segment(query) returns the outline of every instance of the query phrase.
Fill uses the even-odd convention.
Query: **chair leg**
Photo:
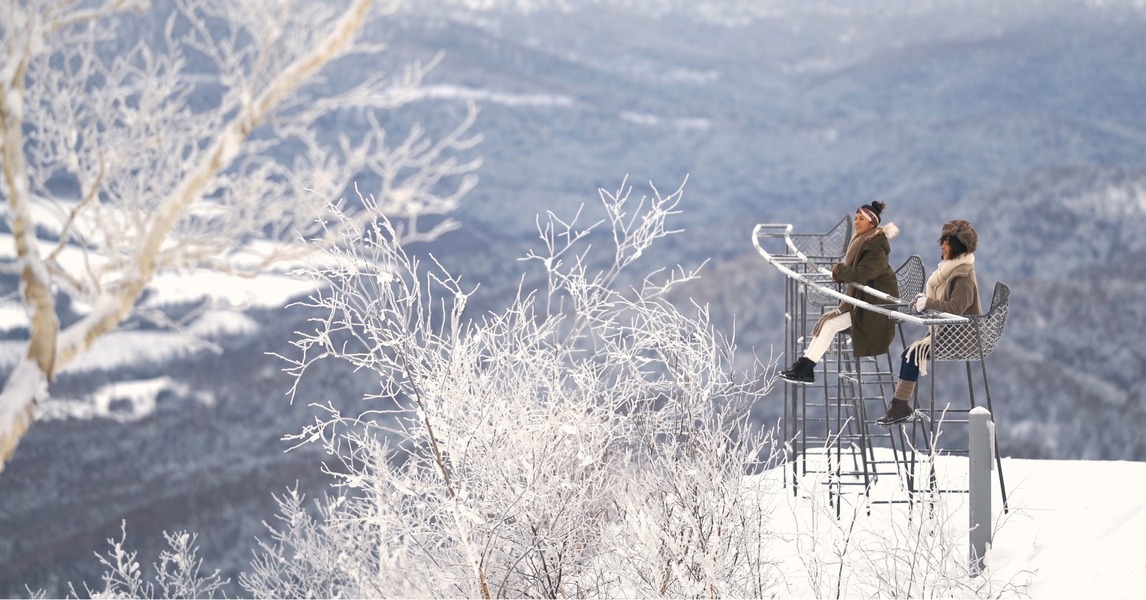
[[[993,431],[993,441],[996,465],[1004,513],[1009,515],[1009,505],[1007,497],[1007,490],[1005,485],[1001,457],[998,450],[998,435],[996,426]],[[992,414],[992,422],[994,422],[994,412],[991,406],[990,395],[988,390],[987,397],[988,410]]]
[[[987,408],[991,415],[992,422],[995,423],[995,414],[993,409],[990,391],[985,358],[983,348],[981,326],[976,328],[977,339],[986,400]],[[1003,505],[1004,514],[1009,514],[1009,507],[1006,488],[1004,481],[1003,471],[1001,459],[998,448],[998,438],[997,427],[993,428],[994,436],[993,442],[996,466]]]

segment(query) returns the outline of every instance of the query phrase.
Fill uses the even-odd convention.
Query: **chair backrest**
[[[898,285],[900,298],[906,301],[911,301],[918,294],[923,292],[926,279],[926,275],[922,259],[917,255],[912,255],[895,271]]]
[[[797,249],[810,259],[818,264],[830,266],[841,260],[845,253],[851,232],[851,222],[848,218],[844,218],[826,233],[818,234],[804,234],[796,233],[790,234],[790,238]]]
[[[938,326],[934,329],[932,342],[933,360],[942,361],[965,361],[985,359],[994,350],[1001,338],[1006,324],[1009,307],[1010,287],[1002,282],[997,282],[994,289],[991,305],[986,314],[978,316],[969,316],[970,323],[965,324]],[[982,354],[980,355],[980,340],[982,345]]]
[[[812,234],[789,234],[794,246],[810,260],[821,267],[830,269],[834,264],[841,261],[846,251],[847,244],[851,236],[851,221],[845,217],[826,233]],[[808,287],[806,300],[809,305],[822,307],[835,306],[839,303],[839,299]],[[811,272],[812,268],[805,265],[802,271]]]

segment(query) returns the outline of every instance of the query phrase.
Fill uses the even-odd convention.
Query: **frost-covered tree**
[[[431,239],[455,226],[447,216],[472,186],[477,160],[458,160],[479,140],[469,132],[476,111],[472,110],[435,142],[416,126],[397,139],[388,139],[378,113],[407,102],[432,62],[411,65],[392,79],[379,69],[385,44],[361,39],[364,24],[397,11],[398,1],[350,0],[168,0],[153,11],[148,0],[25,0],[5,3],[0,24],[0,193],[3,203],[4,275],[20,284],[14,293],[28,311],[28,351],[8,375],[0,395],[0,470],[32,422],[36,402],[46,398],[54,375],[140,311],[138,301],[158,275],[202,269],[248,277],[279,268],[343,241],[337,229],[389,214],[401,239]],[[318,228],[316,218],[356,180],[368,181],[369,207],[342,206],[346,220],[335,227]],[[324,124],[351,117],[356,125],[333,135]],[[177,325],[164,314],[147,314],[160,325]]]
[[[186,532],[164,533],[169,549],[162,552],[157,563],[153,565],[154,574],[153,581],[146,577],[135,552],[125,548],[126,536],[126,522],[121,527],[121,539],[108,539],[111,550],[104,555],[96,555],[104,568],[103,587],[95,590],[85,585],[82,594],[71,584],[69,597],[112,598],[213,598],[227,582],[219,577],[219,572],[206,573],[202,571],[202,560],[198,555],[196,544],[197,535]]]
[[[753,425],[747,411],[770,381],[768,374],[733,370],[735,343],[711,328],[705,308],[674,300],[673,288],[699,274],[680,269],[634,277],[629,274],[665,230],[681,191],[634,206],[625,187],[602,195],[611,232],[550,217],[540,229],[544,249],[527,256],[548,277],[535,289],[523,287],[508,309],[472,316],[465,309],[475,294],[434,261],[427,267],[404,250],[388,220],[362,226],[334,208],[328,225],[347,238],[308,268],[320,290],[307,302],[316,314],[310,333],[300,334],[291,367],[298,384],[319,361],[340,361],[376,375],[381,386],[348,415],[319,402],[316,421],[287,439],[325,447],[334,486],[327,497],[310,501],[290,489],[278,499],[280,514],[237,583],[252,597],[995,597],[1025,594],[1024,577],[1008,580],[968,571],[965,521],[955,518],[965,497],[924,493],[910,506],[872,503],[862,490],[849,498],[826,491],[829,472],[807,473],[797,487],[783,488],[789,470],[780,468],[769,431]],[[201,572],[192,538],[183,533],[167,537],[171,550],[161,555],[151,582],[121,541],[109,540],[102,589],[86,593],[106,597],[171,597],[172,592],[209,596],[223,585],[216,573]],[[841,518],[837,501],[850,505]]]
[[[764,390],[756,375],[733,370],[734,343],[711,327],[706,308],[670,301],[674,287],[699,275],[681,268],[631,278],[627,273],[661,236],[683,192],[634,200],[624,185],[615,193],[601,193],[609,227],[586,226],[551,215],[539,228],[544,249],[526,257],[547,276],[539,290],[523,287],[508,309],[483,315],[466,314],[470,290],[435,262],[428,267],[402,249],[400,234],[384,222],[360,226],[336,210],[328,225],[347,238],[311,269],[321,291],[309,304],[318,313],[312,332],[300,337],[291,369],[301,380],[318,361],[337,360],[377,374],[380,390],[362,400],[362,411],[345,415],[326,403],[316,422],[293,437],[299,443],[322,443],[338,465],[329,470],[340,492],[320,503],[320,516],[314,518],[293,493],[281,499],[282,519],[240,583],[255,596],[581,597],[588,596],[761,596],[776,582],[767,559],[769,513],[758,505],[758,478],[744,477],[773,458],[770,437],[749,422],[749,408]]]

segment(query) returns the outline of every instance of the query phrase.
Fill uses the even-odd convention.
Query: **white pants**
[[[808,345],[805,351],[804,356],[817,364],[830,347],[833,340],[838,333],[852,326],[851,311],[843,313],[824,322],[819,332]]]

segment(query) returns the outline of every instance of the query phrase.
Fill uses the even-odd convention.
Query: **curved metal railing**
[[[810,257],[793,241],[792,224],[757,224],[753,230],[753,245],[764,258],[786,276],[806,285],[819,297],[826,297],[845,302],[861,308],[885,315],[896,320],[925,326],[963,324],[970,323],[966,316],[928,310],[919,315],[913,314],[907,309],[907,302],[889,294],[862,284],[851,283],[847,285],[887,302],[887,304],[874,304],[855,298],[837,290],[830,271],[822,263],[829,255]],[[762,239],[783,237],[786,253],[781,254],[767,251],[761,243]],[[842,256],[842,251],[834,256]]]

